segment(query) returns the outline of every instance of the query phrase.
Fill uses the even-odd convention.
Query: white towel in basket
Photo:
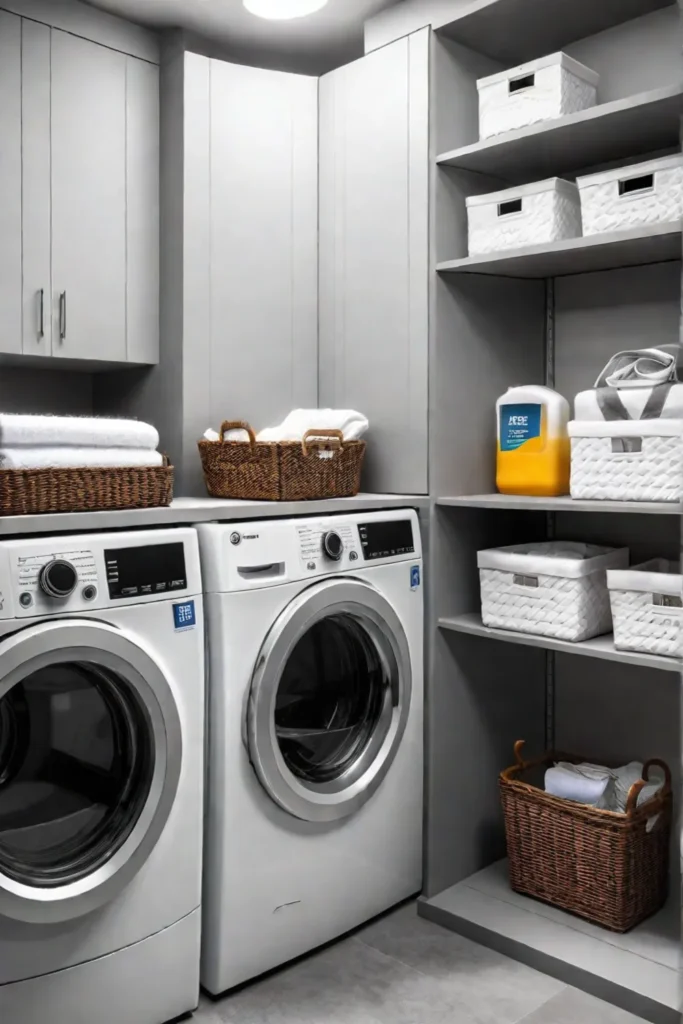
[[[369,429],[368,419],[356,410],[346,410],[324,409],[312,410],[298,409],[290,413],[280,426],[265,428],[256,435],[257,441],[269,442],[290,441],[302,441],[307,432],[316,429],[341,431],[345,441],[360,440]],[[247,430],[235,428],[225,432],[224,441],[248,441]],[[221,438],[217,431],[210,429],[205,432],[204,439],[210,441],[216,441]]]
[[[149,449],[89,447],[63,446],[46,446],[39,447],[0,448],[0,469],[83,468],[91,467],[112,468],[158,467],[163,465],[163,456],[158,452]]]
[[[156,429],[149,424],[133,420],[111,418],[10,414],[0,414],[0,449],[11,449],[23,446],[34,448],[41,446],[75,446],[79,448],[93,447],[146,449],[155,450],[159,445],[159,435]]]

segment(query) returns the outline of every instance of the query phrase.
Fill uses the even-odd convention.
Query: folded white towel
[[[21,446],[36,448],[43,445],[64,446],[147,449],[155,450],[159,444],[159,435],[156,429],[149,424],[133,420],[92,417],[76,417],[6,414],[0,414],[0,449],[15,448]]]
[[[354,410],[345,410],[323,409],[314,410],[298,409],[290,413],[280,426],[262,429],[256,436],[258,441],[302,441],[307,432],[316,429],[341,431],[345,441],[360,440],[370,427],[367,418]],[[237,428],[225,432],[224,441],[248,441],[248,435],[245,430]],[[213,430],[207,430],[203,438],[210,441],[219,441],[219,434]]]
[[[111,468],[122,467],[157,467],[163,465],[163,456],[158,452],[148,449],[139,449],[123,447],[116,448],[63,446],[44,446],[36,447],[0,448],[0,469],[84,468],[89,467]]]

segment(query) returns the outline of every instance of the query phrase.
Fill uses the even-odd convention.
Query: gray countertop
[[[277,517],[292,517],[302,515],[319,515],[403,507],[426,508],[430,502],[427,496],[360,494],[353,498],[295,502],[257,502],[185,497],[175,499],[169,507],[146,509],[0,517],[0,536],[12,536],[29,534],[77,532],[190,524],[217,520],[235,521]]]

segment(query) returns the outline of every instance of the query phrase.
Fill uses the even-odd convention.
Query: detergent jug
[[[570,443],[568,438],[569,404],[565,398],[550,388],[537,385],[510,388],[497,402],[497,468],[496,481],[498,489],[502,494],[547,497],[568,494],[570,474]]]

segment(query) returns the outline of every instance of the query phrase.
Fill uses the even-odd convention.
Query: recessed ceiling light
[[[250,13],[263,18],[273,20],[283,20],[299,18],[317,12],[327,4],[328,0],[243,0],[243,5]]]

